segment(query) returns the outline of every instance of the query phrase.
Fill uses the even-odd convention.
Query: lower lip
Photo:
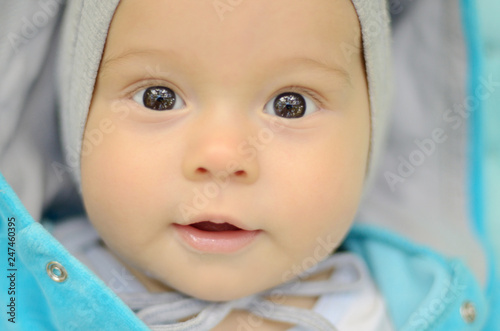
[[[190,226],[174,224],[174,227],[184,242],[188,244],[192,248],[198,251],[206,253],[233,253],[242,249],[252,243],[257,236],[261,232],[260,230],[252,231],[238,230],[240,231],[222,231],[218,232],[214,231],[203,231]]]

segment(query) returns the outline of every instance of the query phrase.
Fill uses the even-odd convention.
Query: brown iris
[[[176,94],[170,89],[165,87],[159,86],[151,87],[147,88],[144,94],[143,99],[145,107],[155,110],[161,111],[173,109],[176,101]]]
[[[306,103],[304,98],[300,94],[291,92],[287,92],[281,94],[277,96],[274,102],[274,110],[277,115],[286,118],[299,118],[305,115],[306,107]]]

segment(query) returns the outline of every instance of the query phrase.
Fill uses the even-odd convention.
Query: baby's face
[[[229,300],[264,290],[287,280],[323,259],[340,243],[351,225],[362,191],[369,147],[370,124],[368,94],[361,52],[342,52],[360,44],[359,24],[352,3],[347,0],[249,0],[218,9],[212,0],[123,0],[112,22],[95,89],[85,133],[85,140],[95,142],[92,151],[82,155],[82,186],[85,205],[91,221],[107,245],[130,267],[137,270],[146,284],[155,279],[165,285],[198,298],[210,300]]]

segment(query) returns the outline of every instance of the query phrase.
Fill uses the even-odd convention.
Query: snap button
[[[474,304],[469,301],[465,301],[462,305],[460,309],[460,313],[462,317],[465,322],[470,323],[474,322],[476,318],[476,309],[474,305]]]
[[[47,264],[46,269],[47,273],[51,279],[57,282],[64,282],[66,279],[68,275],[66,270],[60,263],[53,261],[52,261]]]

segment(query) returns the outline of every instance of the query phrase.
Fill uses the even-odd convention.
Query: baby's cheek
[[[96,146],[92,153],[82,158],[82,187],[84,200],[88,215],[95,228],[107,243],[116,251],[128,251],[136,249],[140,250],[150,242],[155,240],[164,229],[166,223],[170,218],[165,209],[167,205],[167,194],[160,189],[166,185],[158,185],[159,174],[155,172],[156,164],[161,162],[157,153],[154,159],[149,159],[146,155],[151,153],[147,146],[138,145],[140,140],[128,131],[117,125],[116,130],[105,137],[100,144]]]

